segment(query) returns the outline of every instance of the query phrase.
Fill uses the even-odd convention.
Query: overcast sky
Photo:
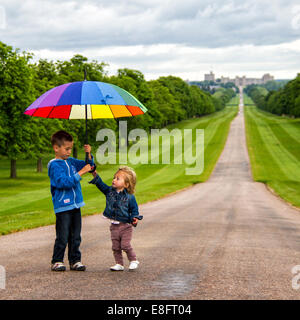
[[[50,60],[67,59],[78,53],[92,59],[109,63],[108,74],[114,74],[118,68],[130,68],[140,70],[148,80],[168,75],[178,76],[185,80],[203,80],[205,73],[213,70],[217,77],[226,76],[232,77],[245,75],[249,77],[260,77],[265,73],[270,73],[278,79],[293,79],[300,70],[300,0],[227,0],[111,0],[22,0],[0,0],[0,41],[22,50],[33,52],[36,58],[45,58]]]

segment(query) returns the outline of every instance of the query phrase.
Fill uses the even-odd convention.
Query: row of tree
[[[298,74],[296,78],[286,83],[283,87],[279,87],[277,90],[268,90],[266,86],[253,85],[247,86],[244,90],[252,99],[257,106],[261,109],[272,113],[278,115],[285,115],[293,117],[300,117],[300,74]],[[272,88],[272,84],[270,84],[269,88]]]
[[[198,86],[201,90],[208,92],[211,94],[213,94],[218,91],[221,89],[219,88],[230,89],[234,89],[232,90],[236,93],[239,93],[239,89],[233,82],[221,83],[221,79],[217,79],[216,81],[210,81],[206,80],[202,81],[190,81],[189,84]]]
[[[230,88],[224,89],[226,88],[221,87],[213,94],[213,98],[215,99],[217,104],[219,104],[219,108],[223,108],[223,106],[227,104],[236,94],[236,93],[237,92]]]
[[[172,76],[161,77],[156,80],[146,81],[143,74],[139,71],[126,68],[118,70],[117,75],[109,76],[105,68],[107,64],[103,62],[91,61],[81,55],[76,55],[68,61],[49,61],[41,58],[38,62],[32,63],[33,54],[25,52],[20,53],[19,50],[0,42],[0,155],[7,157],[11,160],[11,178],[16,177],[16,159],[37,159],[38,171],[42,170],[42,157],[52,151],[50,144],[50,136],[56,131],[62,129],[66,130],[74,136],[74,156],[84,143],[85,125],[84,120],[76,120],[48,119],[31,117],[24,114],[25,109],[42,94],[53,87],[69,82],[82,81],[84,77],[84,70],[87,69],[87,80],[96,81],[101,81],[117,85],[131,93],[147,107],[148,112],[141,116],[126,118],[129,130],[138,127],[148,131],[152,128],[161,128],[169,124],[193,117],[199,117],[222,109],[234,93],[231,89],[223,90],[215,97],[196,86],[191,86],[180,78]],[[89,122],[89,138],[90,144],[95,146],[95,139],[97,131],[103,127],[118,130],[118,121],[113,119],[98,119]]]

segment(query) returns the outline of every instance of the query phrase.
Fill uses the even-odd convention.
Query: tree
[[[168,88],[162,85],[160,81],[156,80],[148,81],[148,84],[153,93],[153,98],[152,103],[148,110],[149,114],[153,117],[153,126],[156,128],[161,128],[171,123],[177,122],[179,117],[182,112],[180,108],[180,104],[170,92]]]
[[[56,119],[51,119],[37,118],[33,117],[30,121],[34,127],[35,137],[35,143],[31,147],[31,157],[37,159],[37,172],[42,172],[43,167],[42,164],[42,156],[44,153],[52,151],[50,144],[50,138],[49,133],[54,132],[58,128],[62,129],[62,122]],[[44,93],[52,88],[56,86],[57,80],[57,75],[55,63],[53,61],[49,61],[45,59],[40,59],[39,61],[33,64],[29,64],[32,70],[33,78],[33,86],[34,94],[35,100]]]
[[[287,99],[288,100],[291,107],[290,108],[290,115],[294,116],[295,117],[300,117],[300,103],[299,105],[300,99],[300,73],[298,73],[297,77],[288,83],[284,88],[284,93],[288,96]]]
[[[11,171],[10,178],[17,178],[16,162],[18,158],[28,158],[30,146],[33,140],[29,137],[33,134],[32,123],[24,113],[25,108],[33,101],[32,73],[29,65],[29,61],[32,57],[32,55],[24,52],[21,55],[18,50],[14,50],[12,47],[0,42],[0,106],[3,129],[6,133],[5,140],[5,146],[1,153],[7,156],[11,161]]]
[[[104,69],[107,65],[106,63],[102,62],[100,63],[93,59],[92,62],[88,62],[88,58],[78,54],[76,54],[68,61],[56,61],[56,69],[58,74],[57,77],[57,85],[67,83],[69,82],[82,81],[84,80],[84,71],[87,70],[87,80],[94,81],[103,81],[104,77],[106,73]]]
[[[229,88],[225,89],[226,88],[219,88],[213,95],[213,97],[219,101],[216,105],[216,110],[220,110],[224,108],[226,105],[236,94],[234,90]]]
[[[194,86],[190,86],[190,92],[192,105],[192,109],[193,115],[197,117],[202,115],[211,113],[215,111],[215,107],[212,98],[210,94],[203,91],[198,87],[193,85]]]
[[[300,107],[299,103],[300,99],[300,74],[298,74],[296,78],[290,81],[283,87],[281,85],[287,82],[282,81],[279,85],[275,82],[268,82],[265,86],[260,86],[254,85],[246,87],[245,91],[252,99],[258,107],[266,111],[279,115],[289,115],[295,117],[300,117]],[[266,88],[274,88],[274,86],[278,90],[272,90],[268,92]]]
[[[192,109],[192,105],[189,88],[189,85],[184,81],[181,78],[172,76],[167,76],[169,77],[160,77],[158,80],[161,84],[168,88],[170,92],[174,97],[180,104],[181,113],[179,114],[178,121],[189,118],[193,116]]]

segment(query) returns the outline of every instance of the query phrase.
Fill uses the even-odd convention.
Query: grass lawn
[[[139,204],[154,200],[194,184],[206,181],[210,175],[224,147],[232,120],[237,113],[237,105],[233,106],[231,101],[229,105],[223,110],[210,115],[184,121],[168,127],[168,129],[177,128],[181,130],[186,129],[204,129],[204,172],[200,175],[186,175],[185,170],[187,166],[183,164],[174,164],[171,157],[171,164],[127,164],[136,170],[138,179],[136,197]],[[51,155],[43,159],[44,169],[42,173],[36,173],[36,160],[17,160],[17,179],[9,179],[10,164],[8,159],[1,159],[0,178],[0,197],[1,201],[0,216],[0,234],[6,234],[12,232],[55,223],[55,218],[50,191],[50,185],[46,165],[55,156]],[[89,174],[84,176],[81,182],[84,200],[86,204],[82,209],[82,215],[88,215],[103,212],[105,205],[105,196],[94,186],[87,183],[93,177]],[[97,170],[105,182],[110,185],[113,176],[119,165],[97,165]],[[171,138],[171,149],[175,147]],[[83,152],[78,158],[84,159]],[[193,137],[194,149],[195,151],[195,137]]]
[[[253,103],[249,97],[245,96],[245,116],[247,141],[253,176],[254,180],[265,183],[277,193],[281,197],[295,206],[300,207],[300,119],[293,119],[285,117],[276,116],[258,109]]]

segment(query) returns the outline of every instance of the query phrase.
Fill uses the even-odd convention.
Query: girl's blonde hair
[[[136,180],[136,175],[135,171],[131,168],[127,166],[120,166],[117,172],[121,172],[124,174],[124,178],[125,182],[127,185],[127,189],[130,194],[132,194],[135,192]]]

